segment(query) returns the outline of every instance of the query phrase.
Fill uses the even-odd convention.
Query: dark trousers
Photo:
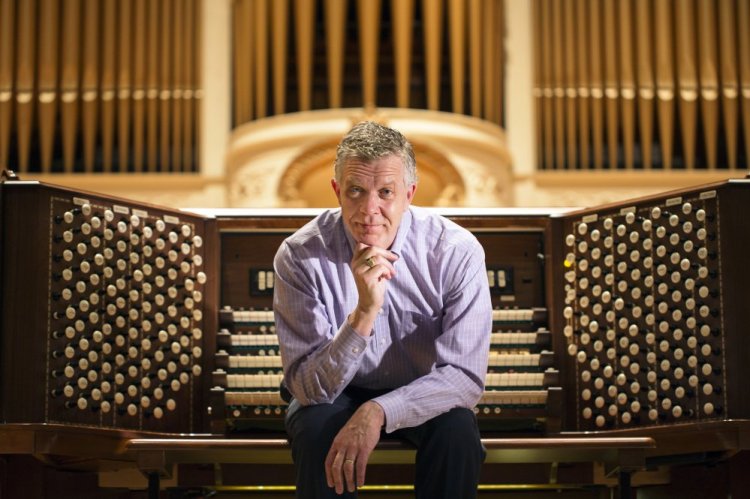
[[[417,499],[468,499],[476,497],[480,468],[485,456],[475,416],[472,410],[457,408],[440,415],[416,427],[401,429],[391,434],[413,444],[417,449],[416,459],[415,494]],[[324,462],[333,440],[339,431],[361,404],[382,393],[348,387],[333,403],[302,407],[295,399],[290,405],[285,421],[292,447],[292,455],[296,470],[296,497],[301,499],[344,498],[356,498],[356,492],[338,495],[326,483]]]

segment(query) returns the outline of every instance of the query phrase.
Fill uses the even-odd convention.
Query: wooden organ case
[[[0,427],[13,431],[25,425],[44,425],[53,432],[74,428],[116,436],[193,434],[248,438],[282,435],[286,404],[279,388],[283,376],[273,317],[273,257],[281,241],[316,215],[316,210],[211,210],[181,211],[33,182],[9,181],[0,184],[0,298],[3,302],[0,335]],[[750,345],[742,327],[750,320],[747,304],[750,269],[743,259],[749,240],[750,180],[735,180],[583,210],[451,209],[442,213],[474,233],[485,249],[488,281],[494,306],[490,358],[485,393],[475,409],[483,436],[642,435],[658,437],[654,458],[672,455],[726,455],[746,450],[750,404],[743,386],[750,364]],[[686,434],[715,433],[717,438],[683,443]],[[9,443],[0,445],[3,454],[21,453]],[[72,445],[71,454],[91,452]]]

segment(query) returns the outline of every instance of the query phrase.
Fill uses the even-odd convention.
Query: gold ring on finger
[[[368,267],[372,268],[375,264],[374,259],[371,257],[369,257],[365,259],[365,263]]]

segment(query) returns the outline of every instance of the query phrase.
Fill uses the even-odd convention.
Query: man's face
[[[341,207],[344,224],[357,242],[388,249],[394,241],[403,214],[410,204],[416,189],[416,184],[406,188],[404,180],[404,168],[402,160],[395,154],[367,163],[352,159],[343,166],[341,184],[332,179],[332,185]]]

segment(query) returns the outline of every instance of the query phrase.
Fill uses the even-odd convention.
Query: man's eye
[[[380,191],[382,197],[389,197],[393,195],[393,191],[389,189],[384,189]]]

